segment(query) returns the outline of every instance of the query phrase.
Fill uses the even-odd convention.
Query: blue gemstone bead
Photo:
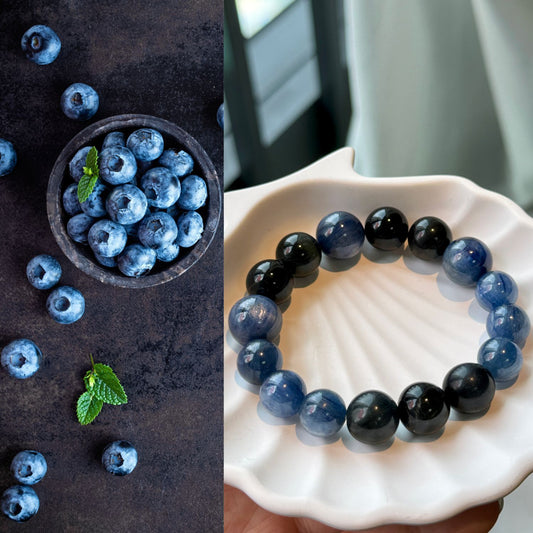
[[[508,304],[514,304],[518,296],[518,288],[516,283],[512,277],[505,273],[500,271],[491,271],[481,277],[476,285],[475,294],[477,300],[481,307],[489,311],[501,305]]]
[[[248,382],[255,385],[261,385],[268,376],[282,367],[282,358],[281,353],[277,346],[265,339],[254,339],[246,344],[239,353],[237,359],[237,368],[240,375]]]
[[[519,307],[512,304],[498,306],[490,312],[488,316],[486,325],[488,333],[490,337],[502,337],[510,339],[522,349],[530,332],[530,321],[526,313]]]
[[[454,241],[446,248],[443,257],[443,267],[445,272],[450,279],[456,283],[463,286],[472,286],[485,274],[492,268],[492,256],[486,245],[478,239],[470,237],[465,237]]]
[[[316,232],[317,240],[322,249],[325,254],[333,258],[340,259],[346,259],[355,257],[359,252],[364,242],[365,234],[364,229],[360,221],[353,215],[344,211],[338,211],[330,214],[323,218],[319,223]]]
[[[478,352],[478,363],[484,366],[491,374],[495,381],[497,389],[503,389],[512,385],[517,379],[522,366],[523,359],[520,348],[513,342],[507,338],[499,337],[495,337],[487,340],[480,348]]]
[[[342,427],[346,418],[346,409],[345,404],[341,397],[336,393],[328,389],[318,389],[305,396],[299,415],[300,424],[311,434],[320,437],[330,437],[336,434]]]
[[[279,334],[281,330],[282,320],[282,315],[280,309],[273,301],[266,297],[261,295],[251,295],[243,298],[236,302],[230,311],[228,321],[230,331],[235,339],[243,345],[252,340],[264,338],[270,341],[276,338]]]
[[[268,376],[261,386],[259,395],[261,403],[269,412],[275,416],[283,418],[289,418],[295,415],[299,412],[306,394],[306,388],[302,379],[294,372],[287,370],[281,370]]]

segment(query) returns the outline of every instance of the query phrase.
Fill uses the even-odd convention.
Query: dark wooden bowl
[[[79,268],[87,274],[105,283],[126,288],[144,288],[164,283],[178,277],[196,263],[203,255],[211,243],[219,223],[221,212],[221,189],[215,169],[211,161],[199,143],[185,131],[169,121],[148,115],[128,114],[106,118],[89,126],[74,136],[61,152],[54,165],[49,180],[47,192],[47,207],[49,222],[54,236],[65,255]],[[97,262],[88,246],[77,243],[70,238],[65,228],[69,217],[62,208],[62,195],[66,187],[73,182],[68,170],[68,164],[77,151],[84,146],[100,145],[107,133],[118,130],[123,131],[128,134],[141,127],[149,127],[158,130],[163,136],[166,148],[176,147],[189,153],[194,159],[194,172],[206,181],[208,192],[207,204],[198,210],[204,221],[204,231],[200,240],[192,248],[181,248],[177,259],[171,263],[157,262],[153,270],[147,275],[137,278],[126,277],[116,268],[111,269],[104,267]]]

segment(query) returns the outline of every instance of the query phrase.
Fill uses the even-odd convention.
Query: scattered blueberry
[[[71,160],[69,164],[69,171],[71,176],[75,182],[79,182],[84,173],[83,167],[87,166],[86,165],[87,154],[88,154],[91,148],[89,145],[78,150]]]
[[[42,360],[42,353],[35,343],[28,339],[16,339],[3,348],[1,355],[1,364],[8,372],[12,376],[18,379],[25,379],[35,374],[40,367]]]
[[[109,147],[120,146],[125,146],[125,137],[123,132],[119,131],[113,131],[106,135],[102,143],[101,151],[103,151]]]
[[[44,65],[52,63],[57,57],[61,48],[61,41],[55,32],[47,26],[43,25],[35,25],[24,33],[21,40],[21,47],[27,58],[39,65]]]
[[[61,324],[70,324],[77,321],[83,316],[85,309],[85,301],[83,295],[75,288],[68,286],[61,286],[50,293],[46,305],[48,312],[52,319]]]
[[[191,247],[200,239],[203,232],[203,218],[195,211],[189,211],[182,214],[177,220],[178,234],[177,242],[180,247]]]
[[[222,103],[219,107],[217,111],[217,122],[222,129],[224,129],[224,103]]]
[[[107,196],[109,193],[109,188],[101,182],[97,182],[88,198],[80,204],[83,211],[86,215],[96,218],[105,216],[107,212],[105,204]]]
[[[176,203],[180,195],[181,187],[179,180],[166,167],[155,167],[148,170],[141,178],[141,186],[148,200],[148,205],[160,208],[167,208]]]
[[[76,242],[83,244],[88,244],[88,233],[90,228],[93,224],[95,220],[93,217],[89,216],[84,213],[81,213],[74,216],[68,220],[67,225],[67,232],[70,237]]]
[[[181,209],[189,211],[197,210],[205,204],[207,197],[207,187],[205,181],[197,175],[188,175],[181,183],[181,192],[177,202],[177,204]]]
[[[138,237],[142,244],[155,250],[167,247],[170,243],[175,242],[178,235],[178,229],[175,221],[167,212],[157,212],[147,215],[141,222],[138,229]]]
[[[132,277],[139,277],[148,273],[154,266],[156,259],[156,252],[151,248],[136,243],[127,246],[117,259],[117,265],[119,269],[125,276]]]
[[[136,159],[142,161],[151,161],[157,159],[162,154],[164,147],[164,141],[162,135],[156,130],[149,128],[143,128],[133,132],[128,138],[126,144],[128,148],[132,151]]]
[[[194,166],[193,158],[186,152],[182,150],[178,150],[175,148],[170,148],[163,152],[159,159],[159,165],[167,168],[177,177],[182,177],[191,173]]]
[[[24,522],[28,520],[36,514],[39,508],[39,498],[32,487],[21,485],[14,485],[5,490],[0,501],[0,507],[3,513],[9,518],[17,522]]]
[[[61,109],[68,118],[75,120],[85,121],[93,117],[98,110],[99,102],[99,98],[97,92],[89,85],[82,83],[74,83],[67,88],[62,94],[60,102]]]
[[[121,225],[110,220],[104,219],[98,221],[89,229],[88,240],[89,245],[95,254],[104,257],[114,257],[121,253],[126,245],[127,235],[125,228]]]
[[[131,184],[124,184],[114,188],[108,196],[106,200],[106,209],[109,216],[112,220],[121,224],[133,224],[139,221],[145,216],[148,205],[145,194],[138,188]]]
[[[61,267],[58,261],[52,256],[46,254],[42,254],[32,258],[28,263],[26,269],[26,273],[28,280],[33,287],[43,290],[49,289],[58,283],[62,273]]]
[[[102,455],[102,464],[107,471],[115,475],[123,476],[131,473],[137,465],[138,457],[137,451],[130,442],[122,440],[111,442],[106,446]]]
[[[65,190],[62,197],[64,211],[71,216],[75,215],[82,212],[81,206],[78,198],[77,191],[77,183],[71,183]]]
[[[33,485],[42,480],[47,471],[47,464],[43,455],[37,451],[29,450],[25,450],[16,454],[11,463],[11,472],[16,481],[24,485]]]
[[[133,180],[137,171],[137,166],[135,158],[132,152],[127,148],[123,146],[112,146],[101,151],[99,155],[99,176],[105,181],[113,185],[117,185],[127,183]]]
[[[4,176],[10,174],[13,170],[17,162],[17,156],[14,148],[12,143],[4,139],[0,139],[0,176]]]

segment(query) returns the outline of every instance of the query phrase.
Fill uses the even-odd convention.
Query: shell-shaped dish
[[[533,318],[533,221],[516,204],[463,178],[449,176],[368,178],[357,175],[353,169],[353,150],[346,147],[296,173],[271,183],[225,194],[225,388],[224,392],[225,456],[225,481],[243,490],[262,507],[279,514],[307,516],[342,529],[365,528],[388,523],[430,523],[455,514],[467,508],[499,498],[514,489],[533,469],[533,426],[528,419],[533,405],[532,341],[526,342],[522,372],[513,387],[498,391],[489,411],[482,417],[465,420],[453,413],[442,434],[429,439],[411,436],[401,425],[391,445],[382,450],[356,442],[343,426],[338,439],[327,441],[310,437],[300,427],[269,416],[259,407],[257,391],[240,379],[236,371],[237,344],[228,332],[227,317],[233,304],[245,294],[245,278],[249,268],[259,260],[274,257],[277,242],[290,231],[305,231],[313,235],[320,218],[333,211],[344,210],[354,214],[363,222],[374,208],[389,205],[401,209],[411,225],[419,216],[434,215],[448,222],[454,237],[471,236],[481,239],[492,250],[495,268],[513,275],[519,287],[518,304]],[[401,253],[381,253],[365,243],[361,256],[350,264],[323,265],[316,280],[305,287],[294,288],[289,306],[284,311],[279,346],[283,355],[283,368],[298,372],[310,390],[329,387],[341,395],[347,405],[362,390],[381,389],[396,399],[405,387],[416,381],[428,381],[441,386],[444,376],[456,363],[475,361],[480,344],[486,339],[485,324],[487,313],[476,303],[473,290],[456,286],[444,275],[441,265],[424,262],[411,255],[407,248]]]

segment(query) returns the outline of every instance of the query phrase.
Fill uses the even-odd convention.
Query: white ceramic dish
[[[313,235],[318,221],[329,212],[342,209],[353,213],[363,221],[373,208],[392,204],[404,212],[410,224],[420,216],[434,215],[448,222],[455,238],[470,235],[483,240],[493,252],[494,268],[509,272],[519,284],[519,303],[533,318],[533,221],[516,204],[463,178],[447,176],[389,178],[364,178],[353,172],[353,149],[345,148],[296,173],[271,183],[225,194],[225,440],[225,482],[244,491],[261,506],[278,514],[307,516],[338,528],[353,529],[391,523],[430,523],[455,514],[467,508],[499,498],[514,489],[533,468],[533,425],[529,419],[533,405],[532,340],[523,348],[524,364],[519,380],[509,389],[498,391],[489,412],[481,418],[461,421],[453,414],[439,438],[427,439],[414,438],[401,425],[391,446],[381,451],[354,441],[344,426],[338,439],[328,442],[309,437],[297,426],[270,417],[258,407],[258,395],[237,376],[235,363],[238,346],[227,331],[227,316],[233,303],[245,294],[244,276],[256,261],[274,257],[277,242],[290,231],[305,231]],[[475,361],[479,346],[485,339],[485,312],[476,304],[472,290],[458,287],[448,280],[440,267],[414,258],[407,250],[400,254],[376,252],[366,242],[359,261],[342,272],[321,268],[317,280],[305,288],[297,288],[283,317],[284,321],[279,344],[286,368],[300,373],[310,391],[323,386],[337,391],[348,404],[356,394],[375,387],[396,398],[413,381],[428,381],[440,385],[447,371],[458,362]]]

